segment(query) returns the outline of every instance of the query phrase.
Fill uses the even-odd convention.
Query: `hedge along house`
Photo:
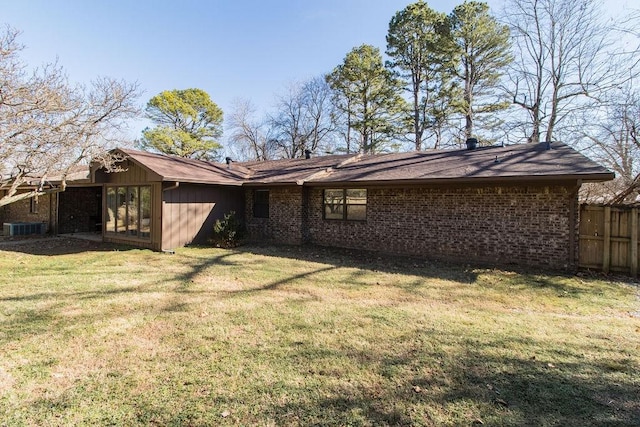
[[[567,268],[577,265],[578,226],[579,214],[577,192],[582,182],[595,182],[613,179],[612,173],[562,143],[542,143],[478,149],[400,153],[367,156],[345,155],[260,162],[232,163],[225,165],[128,150],[119,151],[129,157],[123,165],[124,172],[105,173],[98,168],[93,169],[93,181],[103,185],[103,237],[105,241],[124,242],[159,250],[172,249],[189,243],[203,241],[211,235],[214,220],[233,210],[244,216],[250,239],[289,244],[315,243],[320,245],[373,250],[423,257],[481,261]]]

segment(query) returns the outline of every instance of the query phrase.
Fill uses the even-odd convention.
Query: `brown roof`
[[[247,169],[235,163],[229,166],[223,164],[168,155],[151,153],[147,152],[128,149],[119,149],[119,151],[127,156],[150,171],[160,176],[162,181],[175,181],[227,185],[242,185],[243,181],[248,178],[249,172]]]
[[[434,182],[449,181],[524,180],[571,178],[586,181],[602,181],[612,179],[614,174],[566,145],[561,143],[515,145],[500,147],[485,147],[472,150],[433,150],[425,152],[398,153],[364,157],[360,160],[334,169],[326,175],[315,177],[309,181],[318,183],[379,182]]]
[[[231,185],[279,185],[286,184],[309,185],[363,183],[376,184],[395,183],[479,182],[479,181],[580,179],[586,182],[613,180],[614,174],[576,151],[565,144],[555,142],[550,145],[546,143],[483,147],[473,150],[437,150],[364,156],[356,154],[323,156],[306,159],[287,159],[271,161],[234,163],[229,165],[125,149],[119,150],[152,172],[160,176],[163,181],[175,181]]]
[[[349,155],[332,155],[315,157],[308,159],[285,159],[272,161],[252,162],[245,162],[241,164],[251,171],[247,184],[300,184],[312,177],[327,171],[327,169],[334,168],[349,161],[357,157],[354,153]]]

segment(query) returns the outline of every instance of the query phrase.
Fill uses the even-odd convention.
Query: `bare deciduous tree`
[[[595,0],[509,0],[505,8],[505,19],[509,23],[514,44],[514,61],[509,73],[510,82],[507,86],[512,101],[526,112],[527,119],[520,121],[520,128],[525,129],[529,141],[552,140],[563,131],[560,126],[571,121],[571,116],[588,107],[588,100],[600,101],[607,92],[619,86],[638,74],[638,64],[631,53],[618,48],[611,25],[605,22],[604,16]]]
[[[242,160],[272,160],[275,156],[275,141],[268,126],[266,120],[259,120],[254,117],[255,113],[255,108],[249,100],[241,99],[235,100],[230,114],[228,120],[230,132],[229,140],[229,148],[236,158]]]
[[[279,97],[276,108],[276,112],[271,116],[269,121],[278,146],[282,156],[288,158],[302,157],[307,150],[314,152],[319,149],[326,151],[334,144],[333,137],[336,130],[334,107],[331,101],[331,89],[324,79],[320,77],[312,79],[301,84],[292,84],[285,95]]]
[[[126,125],[126,121],[139,112],[135,102],[138,96],[138,85],[107,78],[97,78],[88,88],[69,83],[61,67],[56,63],[50,63],[30,73],[18,55],[23,48],[18,42],[19,31],[6,26],[0,35],[0,189],[5,190],[5,194],[0,200],[0,206],[31,197],[65,189],[67,174],[78,165],[85,164],[92,160],[101,162],[109,168],[114,164],[107,152],[119,139],[119,135]],[[54,189],[44,189],[45,184],[53,175],[61,179],[61,185]],[[27,183],[36,183],[36,189],[26,192],[18,193],[19,186]]]
[[[619,190],[609,196],[611,200],[620,202],[636,192],[640,184],[640,91],[636,90],[629,84],[618,90],[612,91],[609,95],[607,103],[602,105],[599,118],[595,121],[592,115],[588,116],[577,131],[583,139],[584,151],[617,174]]]

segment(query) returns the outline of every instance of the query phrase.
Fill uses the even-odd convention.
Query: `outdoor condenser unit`
[[[3,234],[6,236],[16,236],[21,235],[40,234],[44,234],[46,230],[46,224],[41,222],[15,222],[13,223],[3,223]]]

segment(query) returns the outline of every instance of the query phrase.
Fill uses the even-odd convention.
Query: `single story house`
[[[102,186],[91,183],[89,167],[78,167],[69,172],[67,178],[68,186],[66,191],[47,194],[34,198],[27,199],[0,207],[0,224],[19,225],[25,224],[31,226],[38,225],[37,230],[41,233],[62,234],[80,232],[101,231],[102,203]],[[45,185],[45,190],[61,186],[60,177],[51,177]],[[19,187],[19,192],[31,191],[39,187],[39,181]],[[0,190],[0,197],[4,196],[5,190]],[[6,225],[4,229],[6,235]]]
[[[563,143],[548,143],[484,147],[462,150],[441,150],[373,155],[347,154],[298,159],[220,164],[125,149],[117,150],[127,158],[122,165],[123,172],[107,173],[95,165],[91,170],[91,185],[102,189],[101,229],[104,241],[127,243],[156,250],[168,250],[192,243],[205,242],[211,235],[214,221],[233,210],[243,217],[250,239],[291,244],[313,243],[319,245],[372,250],[423,257],[567,268],[576,267],[578,255],[578,191],[582,183],[607,181],[615,178],[612,173]]]

